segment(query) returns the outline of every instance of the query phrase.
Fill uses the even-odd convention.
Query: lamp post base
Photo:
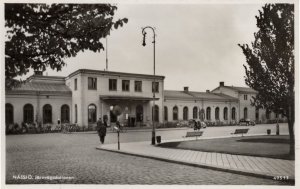
[[[152,143],[150,144],[155,145],[156,144],[155,139],[155,131],[152,131]]]

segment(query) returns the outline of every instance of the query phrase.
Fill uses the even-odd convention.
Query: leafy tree
[[[5,54],[5,74],[7,87],[13,85],[13,78],[24,75],[31,69],[44,71],[47,67],[59,71],[66,63],[63,59],[76,56],[79,51],[90,50],[96,52],[104,49],[103,45],[100,41],[101,38],[105,38],[110,32],[113,27],[116,29],[129,21],[125,18],[114,21],[113,16],[118,7],[108,4],[11,4],[9,3],[5,5],[5,25],[6,29]]]
[[[245,56],[248,66],[244,65],[246,73],[245,81],[247,85],[259,92],[253,101],[254,105],[270,110],[276,113],[281,113],[287,117],[288,121],[290,140],[290,154],[294,155],[295,146],[294,131],[295,110],[294,73],[294,4],[266,4],[259,13],[259,16],[256,16],[258,32],[254,33],[255,40],[250,46],[246,44],[240,45]]]

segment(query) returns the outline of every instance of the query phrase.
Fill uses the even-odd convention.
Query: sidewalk
[[[134,128],[136,127],[130,128],[127,127],[125,132],[121,132],[121,133],[134,132],[147,132],[152,131],[152,127],[140,127]],[[184,127],[179,127],[177,128],[158,128],[154,130],[158,131],[162,131],[179,130],[187,130],[192,128]],[[96,129],[95,131],[91,131],[77,132],[73,132],[71,133],[84,134],[97,133]],[[116,131],[113,131],[111,127],[107,127],[107,133],[116,133]]]
[[[175,163],[183,164],[192,166],[212,169],[222,171],[230,172],[234,173],[267,178],[273,179],[274,176],[288,176],[288,180],[294,180],[295,174],[295,160],[286,160],[269,158],[227,154],[196,151],[190,150],[177,149],[163,148],[151,145],[151,141],[143,141],[145,142],[123,143],[120,144],[120,150],[118,150],[117,144],[105,144],[97,147],[97,149],[120,153],[165,161]],[[179,141],[183,139],[177,140],[169,140],[172,141]],[[170,142],[165,140],[162,142]]]

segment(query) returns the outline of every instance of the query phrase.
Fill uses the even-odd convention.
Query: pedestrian
[[[106,120],[104,120],[104,124],[103,125],[102,121],[100,117],[99,120],[97,122],[97,126],[98,136],[99,134],[101,144],[103,144],[105,139],[106,134],[106,130],[107,124]]]

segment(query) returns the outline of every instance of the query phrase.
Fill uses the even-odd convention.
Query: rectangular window
[[[244,95],[244,100],[247,100],[247,95]]]
[[[75,123],[77,123],[78,117],[78,115],[77,104],[75,104]]]
[[[130,81],[128,80],[122,80],[122,91],[129,91],[130,83]]]
[[[117,91],[117,79],[109,79],[109,90],[112,91]]]
[[[142,81],[135,81],[135,92],[142,92]]]
[[[152,82],[152,92],[157,93],[159,92],[159,82]]]
[[[77,77],[74,81],[74,90],[77,90]]]
[[[97,89],[97,78],[88,77],[88,89],[95,90]]]

